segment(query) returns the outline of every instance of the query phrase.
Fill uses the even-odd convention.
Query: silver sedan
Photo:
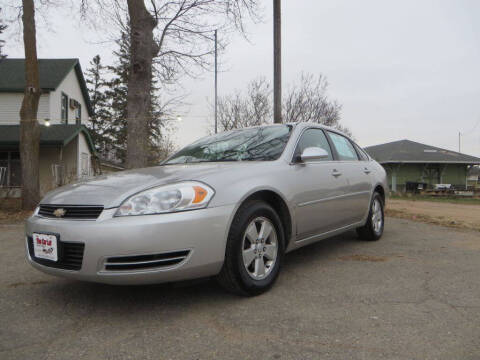
[[[204,138],[182,149],[159,166],[116,173],[61,187],[47,194],[26,224],[26,252],[28,260],[33,267],[46,273],[75,279],[115,284],[147,284],[213,276],[228,290],[245,295],[259,294],[271,287],[280,272],[284,253],[355,228],[360,238],[367,240],[377,240],[382,236],[384,225],[384,208],[387,191],[386,174],[383,168],[373,160],[351,139],[337,130],[310,123],[298,123],[257,127],[231,131]]]

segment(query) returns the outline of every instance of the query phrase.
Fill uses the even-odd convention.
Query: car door
[[[342,198],[347,190],[346,178],[338,174],[337,163],[334,158],[334,154],[323,130],[319,128],[308,128],[302,134],[297,144],[293,157],[291,171],[292,181],[296,186],[294,198],[295,207],[297,239],[300,240],[336,229],[343,223],[342,217],[345,210],[342,205]],[[307,147],[319,147],[327,151],[328,158],[320,160],[301,162],[298,158]]]
[[[361,156],[355,148],[355,146],[349,139],[342,135],[328,130],[327,134],[333,147],[333,150],[338,161],[338,170],[342,175],[347,184],[347,190],[343,199],[345,211],[343,217],[345,226],[359,222],[363,219],[369,208],[372,187],[372,183],[367,161],[363,161]]]

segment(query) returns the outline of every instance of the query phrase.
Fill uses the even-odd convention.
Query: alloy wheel
[[[244,266],[249,276],[255,280],[261,280],[267,277],[273,269],[277,260],[278,252],[278,245],[277,234],[274,226],[270,220],[264,217],[258,217],[251,221],[247,228],[243,237],[242,246],[242,256]]]
[[[373,230],[378,234],[381,230],[383,223],[383,216],[382,207],[379,200],[378,199],[374,199],[372,206],[372,220]]]

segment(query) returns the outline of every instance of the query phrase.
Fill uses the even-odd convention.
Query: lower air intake
[[[170,267],[178,264],[184,261],[188,256],[191,250],[183,250],[166,253],[143,255],[127,256],[113,257],[107,258],[105,262],[105,270],[112,271],[121,271],[138,270],[154,268]]]

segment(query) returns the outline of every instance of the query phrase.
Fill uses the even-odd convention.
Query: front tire
[[[377,191],[373,195],[370,206],[370,210],[368,216],[367,222],[363,227],[357,228],[357,233],[360,239],[370,241],[374,241],[378,240],[382,237],[384,228],[384,201],[381,195]]]
[[[247,202],[240,207],[231,225],[227,241],[224,265],[217,279],[221,286],[233,293],[246,296],[252,296],[260,294],[266,291],[273,285],[279,274],[284,254],[285,242],[283,229],[280,218],[271,206],[261,200],[253,200]]]

